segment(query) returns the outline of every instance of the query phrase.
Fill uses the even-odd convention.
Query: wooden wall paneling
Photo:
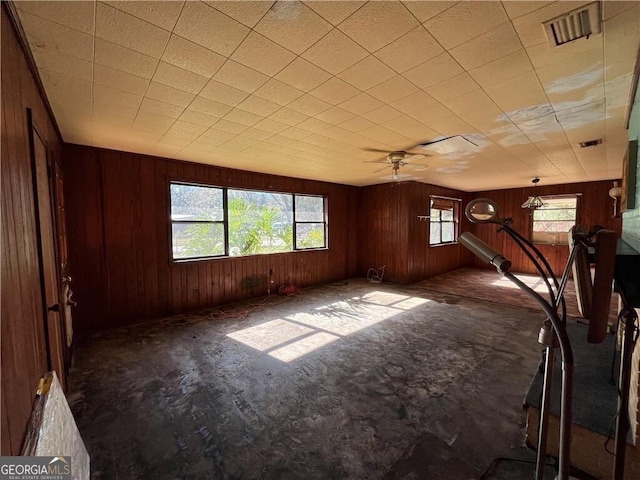
[[[498,203],[502,217],[509,217],[513,219],[513,227],[528,238],[531,238],[531,212],[521,208],[521,204],[530,195],[535,194],[539,195],[580,194],[578,208],[577,223],[583,223],[588,229],[596,224],[615,231],[621,233],[621,220],[613,217],[613,203],[608,194],[609,189],[613,186],[613,181],[604,181],[588,182],[560,185],[552,185],[480,192],[473,194],[474,198],[488,197]],[[511,239],[503,233],[497,233],[495,226],[487,225],[473,225],[471,231],[504,255],[512,261],[512,272],[535,273],[535,268],[530,261]],[[556,274],[560,274],[564,268],[568,257],[568,247],[564,245],[555,246],[551,245],[536,245],[547,259]],[[482,268],[490,268],[475,257],[472,262],[474,266]]]
[[[5,455],[18,455],[20,451],[39,378],[48,369],[44,336],[44,321],[41,310],[42,300],[38,256],[35,200],[33,186],[33,173],[30,158],[26,109],[31,108],[37,124],[41,127],[45,142],[56,156],[60,150],[60,140],[37,87],[21,44],[8,13],[10,6],[2,5],[1,24],[1,66],[2,153],[1,162],[2,234],[1,256],[3,294],[1,298],[1,371],[2,385],[1,392],[2,416],[0,454]]]

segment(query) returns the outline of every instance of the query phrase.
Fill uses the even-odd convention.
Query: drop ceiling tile
[[[415,92],[407,96],[401,98],[389,103],[398,110],[404,113],[409,113],[420,110],[427,111],[434,107],[438,102],[429,95],[422,91],[416,90]]]
[[[640,36],[640,2],[636,2],[636,6],[623,14],[608,20],[604,27],[607,35],[604,47],[605,59],[607,66],[613,67],[619,64],[628,66],[636,60],[638,51],[638,47]],[[607,79],[612,79],[611,75],[606,75]]]
[[[145,94],[150,84],[150,80],[136,76],[98,64],[94,64],[93,69],[93,79],[94,83],[108,86],[114,88],[127,91],[134,94],[143,95]]]
[[[403,114],[396,109],[384,104],[383,106],[361,115],[364,118],[378,124],[384,123],[399,117]]]
[[[319,114],[314,118],[316,118],[334,125],[337,125],[354,117],[354,114],[343,109],[335,106]]]
[[[224,142],[236,136],[236,133],[225,131],[221,129],[216,129],[215,124],[214,126],[205,131],[202,135],[204,137],[220,140]],[[223,120],[220,121],[223,122]],[[242,127],[244,126],[239,126]]]
[[[189,71],[161,61],[153,77],[153,81],[195,94],[197,94],[206,84],[208,80],[207,78]]]
[[[190,104],[189,106],[192,110],[212,116],[216,117],[223,117],[234,108],[228,105],[205,98],[200,96],[196,96]]]
[[[280,133],[285,130],[289,128],[289,126],[283,123],[278,122],[269,118],[266,118],[255,124],[256,128],[266,132],[269,132],[273,134]]]
[[[552,3],[547,6],[537,9],[529,13],[514,19],[512,22],[519,36],[523,46],[526,47],[543,43],[547,43],[546,35],[542,23],[565,13],[581,7],[581,6],[591,2],[589,1],[582,1],[566,2],[562,1]]]
[[[303,95],[303,92],[284,83],[274,79],[269,80],[253,94],[259,97],[270,101],[282,106],[286,105]]]
[[[410,0],[402,2],[405,6],[419,21],[423,23],[458,3],[458,1],[416,1]]]
[[[272,76],[276,74],[291,62],[296,57],[293,53],[265,37],[255,32],[251,32],[233,54],[230,58],[235,61],[267,75]]]
[[[254,140],[262,141],[267,139],[274,135],[274,133],[263,130],[256,127],[251,127],[242,133],[242,136]]]
[[[216,123],[212,128],[219,131],[236,134],[239,134],[246,130],[249,127],[246,125],[237,123],[229,120],[222,119]]]
[[[250,31],[247,27],[209,6],[200,2],[189,1],[185,3],[181,14],[173,32],[178,35],[227,57],[229,57],[240,44]]]
[[[93,77],[93,62],[64,54],[56,50],[31,48],[32,53],[37,65],[39,71],[48,71],[55,72],[88,81],[92,81]]]
[[[185,130],[178,125],[174,124],[165,134],[162,140],[164,142],[178,144],[184,143],[188,144],[197,138],[201,134],[197,133],[191,132]]]
[[[212,116],[187,108],[182,113],[179,118],[182,121],[204,126],[209,127],[215,124],[219,119],[219,117]]]
[[[330,108],[331,104],[309,94],[305,94],[287,106],[287,108],[291,109],[309,116],[314,116]],[[276,119],[273,115],[271,118]]]
[[[359,134],[378,141],[382,142],[395,148],[403,148],[412,143],[411,139],[399,134],[379,125],[375,125],[359,132]]]
[[[140,106],[140,113],[157,114],[176,119],[180,117],[184,110],[184,108],[159,101],[149,98],[144,98]]]
[[[167,44],[170,34],[169,32],[149,23],[102,3],[97,3],[96,12],[96,36],[103,39],[155,58],[160,58]]]
[[[310,117],[309,116],[300,112],[284,107],[279,110],[268,117],[271,119],[289,126],[294,126]]]
[[[368,112],[383,105],[383,103],[379,100],[366,93],[361,93],[339,105],[343,109],[347,111],[356,115],[360,115],[364,113]]]
[[[323,69],[335,75],[345,70],[364,58],[368,55],[365,49],[364,49],[337,29],[333,30],[302,54],[302,57]]]
[[[205,2],[215,9],[220,11],[248,27],[253,28],[272,6],[274,2],[270,1],[257,1],[245,0],[239,1],[235,0],[233,1],[211,1]]]
[[[332,76],[325,71],[300,57],[298,57],[274,77],[275,78],[301,91],[307,92],[328,80]]]
[[[250,95],[248,93],[212,79],[207,84],[199,93],[199,95],[208,99],[228,105],[236,106]]]
[[[285,146],[289,145],[295,141],[295,140],[283,136],[278,134],[271,137],[267,142],[268,142],[275,145],[281,146]]]
[[[370,56],[362,60],[338,75],[338,77],[352,85],[362,90],[366,90],[379,84],[395,76],[396,73],[371,54]]]
[[[494,28],[509,20],[500,2],[465,1],[460,2],[424,23],[427,29],[446,50],[450,49],[462,44]]]
[[[376,52],[375,56],[398,72],[402,73],[442,53],[444,50],[426,30],[421,25],[393,42]],[[410,3],[418,3],[416,2],[407,2]]]
[[[165,50],[162,56],[163,61],[173,65],[190,71],[208,78],[212,77],[224,63],[227,58],[195,43],[178,36],[172,34]]]
[[[258,115],[247,111],[241,110],[236,108],[231,111],[225,115],[224,120],[225,120],[248,126],[252,126],[264,119],[264,116]]]
[[[262,117],[267,117],[276,111],[280,109],[279,105],[254,95],[249,96],[249,97],[239,104],[237,108],[241,109],[248,112],[258,115]]]
[[[351,132],[359,132],[372,127],[376,124],[362,117],[357,116],[344,122],[340,124],[340,127],[345,129]]]
[[[333,105],[336,105],[353,97],[359,93],[359,90],[334,76],[333,78],[311,91],[310,94]]]
[[[397,74],[396,76],[368,90],[368,93],[374,97],[386,103],[390,103],[394,101],[412,94],[418,90],[418,88],[402,76]]]
[[[486,92],[504,112],[511,116],[517,109],[523,113],[530,111],[533,115],[538,110],[539,106],[548,104],[548,100],[535,72],[527,72],[509,80],[485,87]]]
[[[403,114],[381,125],[386,128],[399,134],[412,139],[417,143],[422,143],[437,136],[437,133],[432,130],[421,123],[406,115]]]
[[[23,11],[20,15],[20,20],[25,30],[29,44],[37,48],[55,50],[62,53],[89,61],[93,61],[93,57],[94,41],[93,36],[44,19],[30,14]]]
[[[148,56],[106,41],[98,38],[95,38],[95,63],[102,65],[140,77],[147,79],[151,79],[155,71],[158,64],[158,60]]]
[[[369,2],[341,23],[338,28],[369,51],[374,52],[392,42],[419,25],[419,23],[415,18],[401,3],[393,2]]]
[[[466,93],[476,90],[480,88],[473,78],[465,72],[445,81],[430,87],[426,89],[426,92],[441,103],[446,100],[457,97]]]
[[[454,60],[452,56],[446,52],[404,73],[403,76],[420,88],[424,89],[460,74],[464,71],[460,65]]]
[[[638,3],[637,1],[627,1],[623,0],[621,1],[605,1],[602,3],[603,13],[603,19],[606,21],[610,19],[623,13],[632,8],[637,7]]]
[[[329,1],[313,0],[304,2],[308,7],[312,9],[326,20],[335,26],[339,24],[348,17],[365,4],[367,2],[361,1]]]
[[[132,140],[137,143],[145,143],[143,140],[144,137],[138,133],[151,133],[156,135],[156,141],[157,141],[166,133],[169,128],[168,126],[145,122],[135,120],[131,128],[131,132],[135,134]],[[153,146],[155,142],[151,142]]]
[[[267,81],[270,78],[261,73],[231,60],[228,60],[218,71],[213,78],[220,82],[249,93],[253,92]]]
[[[178,106],[187,107],[192,102],[195,97],[193,94],[161,84],[152,81],[146,94],[146,97],[172,104]]]
[[[296,126],[296,128],[302,129],[312,133],[320,133],[326,130],[332,126],[331,124],[322,121],[315,118],[309,118]]]
[[[544,7],[554,2],[553,1],[531,0],[529,1],[503,1],[503,5],[508,16],[512,19],[514,19],[530,13],[534,11]]]
[[[287,138],[295,140],[299,140],[307,137],[311,135],[311,132],[300,128],[294,127],[289,127],[289,128],[281,132],[280,135]]]
[[[533,70],[533,67],[524,49],[520,49],[515,52],[499,59],[476,68],[469,71],[469,73],[481,86],[485,86],[504,81],[526,72]]]
[[[134,126],[144,124],[161,126],[167,129],[173,125],[176,121],[176,118],[168,117],[154,113],[144,112],[140,110],[138,113],[134,122]]]
[[[208,130],[207,127],[180,120],[177,120],[172,126],[170,131],[172,135],[178,132],[182,132],[197,135],[201,135]]]
[[[254,30],[296,54],[300,54],[329,32],[333,26],[302,3],[297,1],[287,1],[285,2],[276,2],[255,27]]]
[[[133,122],[138,112],[138,108],[128,107],[103,99],[94,99],[93,104],[93,112],[94,118],[104,121],[108,121],[113,120],[118,123]]]
[[[139,107],[142,101],[143,96],[121,90],[119,90],[103,85],[93,84],[93,98],[111,102],[130,107],[135,108]]]
[[[184,1],[173,1],[169,2],[155,1],[109,1],[105,3],[112,7],[125,12],[138,18],[169,31],[171,31],[175,25],[182,8]]]
[[[24,12],[40,17],[48,21],[63,25],[72,29],[77,30],[92,35],[94,34],[95,26],[94,22],[95,16],[95,3],[91,2],[63,1],[16,1],[15,4],[19,12],[21,19]]]
[[[501,58],[517,51],[521,49],[521,45],[518,37],[510,22],[507,22],[455,48],[450,50],[450,53],[464,69],[469,70]]]
[[[504,131],[505,125],[504,114],[488,95],[484,91],[476,90],[445,101],[445,106],[451,111],[467,121],[470,125],[486,134],[493,133],[492,130],[498,128]],[[515,130],[515,126],[507,120],[506,125],[508,129]]]

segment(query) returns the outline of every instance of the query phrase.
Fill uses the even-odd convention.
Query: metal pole
[[[613,480],[623,480],[624,474],[627,437],[630,427],[628,410],[629,402],[629,389],[631,377],[633,346],[633,338],[636,322],[638,318],[634,309],[627,306],[621,293],[623,301],[624,307],[622,314],[622,322],[624,323],[619,382],[620,393],[618,405],[618,414],[616,432],[615,455]]]
[[[545,352],[545,366],[543,382],[542,397],[537,447],[536,465],[535,480],[543,480],[546,461],[546,452],[548,423],[550,411],[550,406],[552,395],[552,382],[555,354],[555,349],[551,346],[547,346]]]

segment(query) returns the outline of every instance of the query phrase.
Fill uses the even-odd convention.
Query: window
[[[327,248],[326,235],[327,227],[324,197],[320,196],[289,194],[224,188],[173,182],[170,186],[172,246],[172,256],[174,260],[192,259],[222,256],[240,256],[284,252],[309,249]]]
[[[578,195],[559,195],[553,196],[540,197],[545,205],[532,211],[532,242],[540,244],[567,245],[568,241],[568,231],[575,225],[577,216],[577,207]]]
[[[449,244],[457,242],[458,232],[458,226],[459,208],[461,200],[451,198],[435,196],[430,196],[430,229],[429,242],[430,246]]]

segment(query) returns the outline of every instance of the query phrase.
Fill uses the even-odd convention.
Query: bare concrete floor
[[[436,479],[459,480],[479,478],[495,457],[534,458],[524,446],[523,400],[539,359],[537,332],[544,315],[531,310],[488,303],[412,287],[402,287],[351,280],[345,285],[327,285],[304,290],[304,294],[285,301],[272,296],[267,307],[242,319],[211,320],[204,314],[187,315],[86,336],[78,340],[75,361],[70,377],[70,404],[92,460],[92,479]],[[531,478],[532,465],[510,466],[500,478]]]

